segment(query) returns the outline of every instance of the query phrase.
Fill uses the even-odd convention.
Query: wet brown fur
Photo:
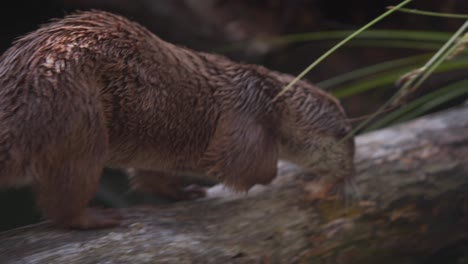
[[[116,15],[99,11],[76,13],[54,21],[19,39],[0,58],[0,187],[11,187],[31,184],[37,193],[38,205],[49,218],[62,225],[83,228],[102,227],[117,223],[111,219],[97,218],[85,208],[95,192],[103,166],[127,167],[164,172],[187,173],[211,177],[239,190],[247,190],[255,184],[267,184],[275,177],[277,160],[283,158],[295,162],[324,177],[341,178],[351,175],[354,144],[352,139],[342,143],[337,142],[351,129],[343,110],[334,98],[302,80],[276,102],[272,100],[293,77],[255,65],[239,64],[220,56],[193,51],[163,41],[138,24]]]

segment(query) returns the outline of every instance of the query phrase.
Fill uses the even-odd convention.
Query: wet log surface
[[[332,199],[313,205],[308,199],[308,192],[316,183],[297,168],[287,163],[280,163],[280,175],[271,186],[254,188],[248,195],[232,194],[220,187],[211,188],[208,198],[191,202],[177,203],[165,206],[149,206],[121,209],[125,219],[121,227],[95,231],[69,231],[57,229],[46,223],[0,233],[0,263],[415,263],[423,257],[468,238],[468,105],[429,116],[398,126],[366,134],[357,138],[357,163],[356,189],[350,194],[355,197],[353,203],[345,204],[339,199]]]

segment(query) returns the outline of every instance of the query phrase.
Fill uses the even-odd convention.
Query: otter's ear
[[[278,144],[276,139],[271,131],[267,131],[263,126],[251,118],[233,114],[225,114],[220,118],[214,135],[211,140],[202,160],[202,164],[206,168],[208,176],[216,178],[234,189],[241,191],[247,190],[255,184],[266,184],[271,182],[276,175],[277,170],[278,148]]]

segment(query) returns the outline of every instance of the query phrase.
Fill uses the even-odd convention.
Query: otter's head
[[[354,137],[347,135],[353,129],[337,99],[305,81],[299,81],[278,99],[280,113],[279,117],[280,151],[280,158],[288,160],[301,166],[307,171],[322,177],[331,177],[344,180],[354,174]],[[277,78],[284,87],[294,79],[291,75],[278,74]]]

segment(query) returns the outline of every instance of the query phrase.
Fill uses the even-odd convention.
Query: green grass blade
[[[409,65],[414,65],[421,62],[426,60],[431,55],[425,54],[424,55],[420,55],[402,58],[401,59],[391,60],[358,69],[344,74],[339,75],[317,83],[317,86],[323,89],[325,89],[339,85],[343,84],[343,83],[364,78],[371,75],[381,72],[396,68],[398,68]]]
[[[367,128],[366,131],[374,130],[378,128],[384,127],[395,123],[400,122],[406,121],[421,115],[429,111],[442,104],[459,97],[468,95],[468,79],[466,79],[461,81],[451,84],[445,87],[423,96],[417,99],[397,110],[387,115]]]
[[[423,43],[426,49],[434,49],[434,45],[442,43],[452,35],[446,32],[436,31],[403,30],[367,30],[356,36],[350,44],[357,43],[365,43],[368,41],[379,41],[385,45],[385,41],[391,41],[397,44],[393,46],[412,47],[418,43]],[[268,41],[274,44],[284,44],[306,42],[313,42],[334,41],[345,38],[354,32],[350,30],[335,30],[331,31],[310,32],[295,34],[285,35],[273,38]],[[248,42],[237,42],[213,50],[216,52],[226,52],[240,50],[248,46]]]
[[[436,42],[416,41],[394,40],[387,40],[381,39],[383,40],[356,40],[350,43],[349,43],[348,47],[364,47],[381,48],[404,49],[410,49],[426,51],[437,51],[440,47],[440,43]]]
[[[298,75],[285,87],[277,94],[274,100],[279,97],[292,87],[295,83],[301,79],[317,65],[326,58],[342,46],[358,35],[372,26],[395,11],[399,8],[411,2],[413,0],[405,0],[393,8],[389,10],[375,19],[370,22],[354,32],[343,40],[341,41],[326,52],[311,64]]]
[[[460,14],[450,13],[434,12],[422,10],[415,9],[401,8],[397,11],[402,12],[404,12],[413,14],[429,16],[436,17],[450,18],[461,19],[468,19],[468,14]],[[390,8],[391,8],[391,6],[387,7]]]
[[[396,70],[390,71],[383,74],[378,75],[374,76],[370,79],[366,80],[362,80],[357,83],[350,85],[345,86],[337,89],[332,92],[335,96],[339,98],[343,98],[347,97],[368,91],[374,89],[380,88],[385,86],[392,85],[402,74],[407,72],[418,67],[418,65],[412,65],[408,67],[402,67]],[[436,69],[435,69],[434,73],[441,73],[455,70],[464,69],[468,67],[468,60],[460,60],[446,61]]]
[[[356,40],[398,40],[425,41],[440,43],[445,42],[451,35],[450,33],[437,31],[402,30],[368,30],[358,35],[354,36]],[[286,35],[271,39],[272,42],[280,44],[285,43],[290,43],[314,41],[320,41],[341,39],[355,32],[356,31],[344,30],[345,31],[338,30],[336,31],[329,31],[311,32],[287,35]]]

